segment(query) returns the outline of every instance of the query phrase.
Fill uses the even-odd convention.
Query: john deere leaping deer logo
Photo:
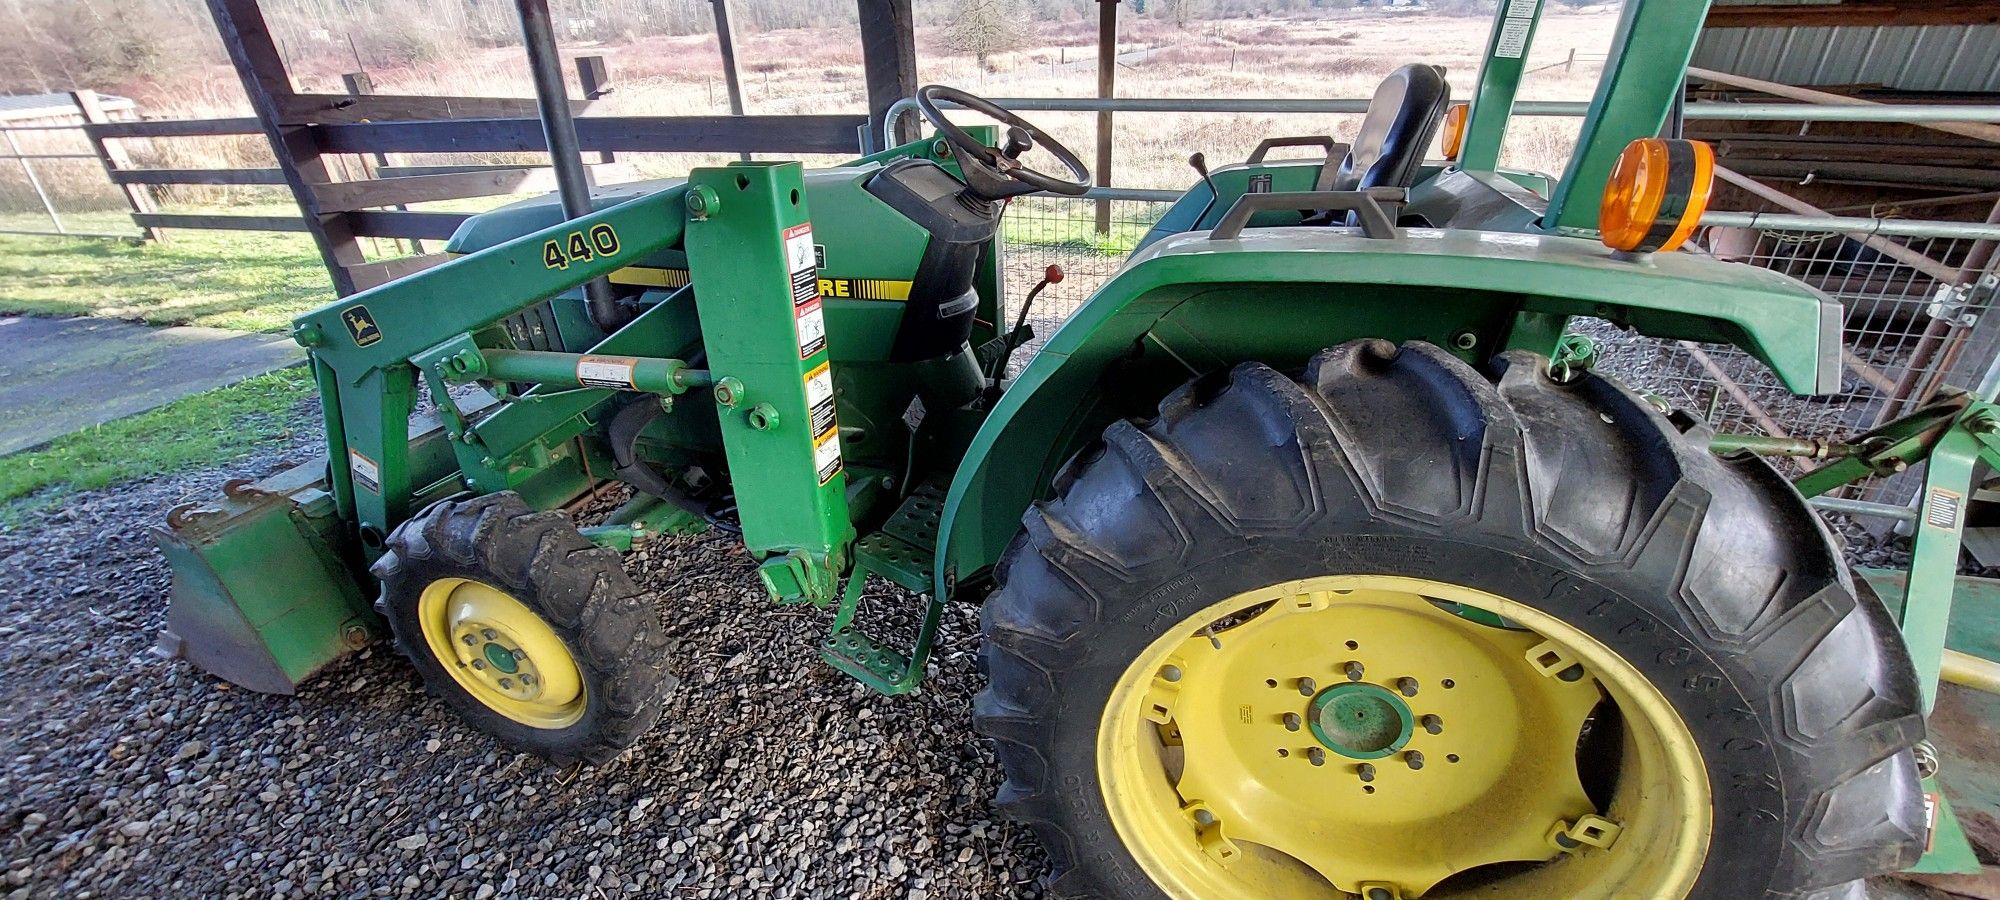
[[[379,341],[383,335],[365,306],[357,305],[342,312],[342,320],[357,347],[367,347]]]

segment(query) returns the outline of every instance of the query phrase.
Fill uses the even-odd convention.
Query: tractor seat
[[[1350,191],[1373,187],[1410,187],[1418,174],[1425,154],[1442,121],[1450,101],[1450,90],[1442,67],[1411,63],[1395,70],[1377,87],[1357,136],[1331,182],[1331,190]]]
[[[1330,179],[1321,177],[1329,190],[1352,191],[1374,187],[1411,188],[1421,168],[1424,155],[1441,124],[1450,101],[1450,90],[1442,67],[1410,63],[1393,71],[1377,88],[1355,140]],[[1323,211],[1307,216],[1302,224],[1360,226],[1358,213]]]

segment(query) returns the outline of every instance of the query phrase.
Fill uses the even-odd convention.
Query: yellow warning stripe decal
[[[640,267],[628,267],[612,272],[607,279],[613,283],[653,287],[672,288],[684,287],[690,283],[689,270]]]
[[[896,280],[832,278],[822,277],[819,281],[819,289],[823,297],[838,299],[851,299],[893,301],[908,301],[912,285],[910,281]]]
[[[904,280],[829,278],[818,278],[818,285],[821,295],[825,298],[904,302],[909,299],[912,282]],[[612,283],[661,288],[679,288],[689,285],[691,278],[688,270],[632,266],[615,271],[606,277]],[[467,254],[449,253],[451,257],[456,258]]]

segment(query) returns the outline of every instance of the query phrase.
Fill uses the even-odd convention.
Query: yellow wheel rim
[[[1324,576],[1239,594],[1190,617],[1153,642],[1120,676],[1104,709],[1097,749],[1099,783],[1112,820],[1125,845],[1152,880],[1171,896],[1188,898],[1349,897],[1378,900],[1425,897],[1685,897],[1702,869],[1711,830],[1711,793],[1700,752],[1685,724],[1657,688],[1621,656],[1572,625],[1518,602],[1457,585],[1392,576]],[[1585,772],[1607,801],[1600,809],[1585,789]]]
[[[427,585],[420,596],[417,612],[425,642],[435,659],[467,693],[487,707],[519,723],[541,729],[560,729],[579,721],[586,707],[587,692],[579,670],[567,646],[539,616],[506,592],[480,582],[461,578],[444,578]]]

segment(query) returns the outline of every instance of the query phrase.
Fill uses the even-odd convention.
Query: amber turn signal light
[[[1460,102],[1450,106],[1443,122],[1441,139],[1443,155],[1446,159],[1455,161],[1459,159],[1463,146],[1469,115],[1469,104]]]
[[[1646,138],[1633,141],[1621,154],[1606,185],[1599,219],[1602,243],[1616,250],[1643,253],[1676,250],[1691,237],[1711,198],[1715,167],[1713,149],[1704,142],[1673,139]]]

